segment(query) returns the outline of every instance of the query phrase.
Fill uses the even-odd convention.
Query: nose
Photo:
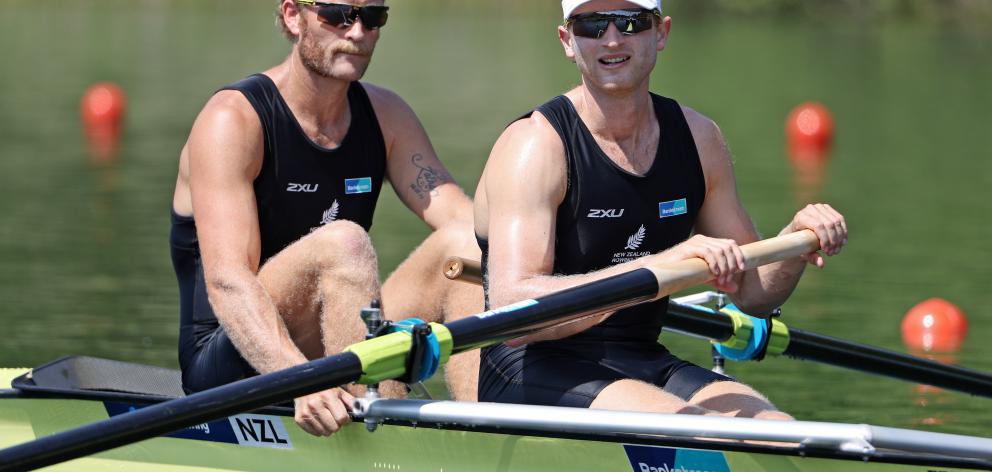
[[[602,39],[606,41],[605,47],[614,48],[619,46],[624,43],[625,37],[619,30],[615,22],[611,21],[608,25],[606,30],[603,34]]]
[[[354,41],[360,41],[364,36],[368,34],[370,30],[366,29],[359,18],[356,18],[352,24],[348,26],[345,32],[345,37]]]

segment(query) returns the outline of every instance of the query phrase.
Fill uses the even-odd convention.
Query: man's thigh
[[[690,402],[705,409],[731,416],[786,420],[793,419],[789,414],[780,411],[763,395],[748,385],[735,381],[718,381],[705,386],[692,396]]]
[[[481,255],[470,225],[451,225],[430,234],[389,276],[382,286],[383,303],[387,317],[392,320],[416,317],[432,322],[448,322],[483,311],[484,299],[482,287],[471,283],[448,280],[443,274],[441,268],[443,262],[450,256],[458,256],[477,261]]]
[[[332,223],[298,240],[270,258],[259,270],[258,278],[281,317],[292,339],[308,358],[323,357],[325,348],[322,330],[322,314],[325,296],[341,299],[357,294],[344,293],[349,285],[344,283],[336,284],[336,277],[351,277],[351,272],[361,272],[373,287],[362,287],[362,298],[368,298],[366,293],[376,293],[379,287],[376,280],[378,270],[373,249],[367,235],[361,227],[351,222],[341,221]],[[346,343],[358,342],[364,337],[365,329],[359,315],[359,310],[355,308],[354,313],[336,313],[332,322],[338,332],[347,338]]]
[[[443,274],[441,268],[443,261],[452,256],[458,256],[478,261],[480,252],[470,225],[451,225],[434,232],[404,260],[383,284],[382,296],[386,317],[394,321],[415,316],[430,322],[448,322],[483,311],[484,297],[481,286],[465,282],[448,280]],[[479,352],[475,350],[453,356],[445,367],[446,378],[450,392],[456,400],[476,401],[479,367]]]

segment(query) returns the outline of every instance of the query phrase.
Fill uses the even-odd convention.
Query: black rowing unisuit
[[[705,184],[695,142],[680,106],[675,100],[652,94],[654,110],[660,124],[661,136],[654,162],[644,175],[633,174],[619,167],[603,152],[567,97],[559,96],[537,108],[563,139],[568,169],[566,194],[557,211],[555,252],[553,273],[561,275],[584,274],[665,250],[687,239],[691,233],[705,194]],[[636,340],[655,341],[660,333],[661,315],[667,308],[667,299],[618,311],[608,320],[573,337],[577,339]]]
[[[705,194],[705,182],[694,140],[679,103],[671,99],[652,94],[654,109],[662,131],[654,163],[643,176],[630,173],[620,168],[601,150],[568,98],[560,96],[538,109],[562,137],[568,162],[568,186],[565,197],[557,212],[554,273],[581,274],[629,261],[673,247],[690,236]],[[622,310],[604,322],[579,334],[576,338],[657,340],[661,328],[661,316],[667,309],[667,299]]]
[[[262,126],[264,146],[262,169],[254,182],[261,242],[261,264],[297,240],[323,225],[336,220],[350,220],[369,230],[386,169],[386,149],[379,123],[364,87],[358,82],[351,83],[347,94],[351,117],[349,128],[340,145],[334,149],[326,149],[313,142],[305,133],[271,79],[263,74],[256,74],[221,89],[240,91],[256,111]],[[254,372],[230,344],[207,300],[194,219],[173,213],[171,240],[173,261],[180,287],[180,339],[179,354],[185,389],[194,391],[229,382],[250,375]]]
[[[567,191],[557,210],[553,274],[584,274],[662,251],[684,241],[691,233],[705,195],[705,182],[693,136],[678,102],[652,93],[652,103],[662,133],[653,163],[645,175],[635,175],[620,168],[602,151],[567,97],[558,96],[537,109],[558,133],[564,145],[567,167]],[[501,343],[483,349],[480,366],[479,401],[582,407],[589,407],[605,387],[620,379],[635,379],[655,385],[687,401],[706,384],[729,379],[680,359],[657,343],[668,298],[618,311],[605,322],[564,339],[533,343],[513,348]],[[479,238],[485,265],[488,251],[486,241]]]

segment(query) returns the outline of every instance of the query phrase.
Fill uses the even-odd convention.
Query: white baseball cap
[[[564,17],[566,19],[571,16],[572,12],[582,5],[590,1],[591,0],[561,0]],[[646,9],[656,9],[660,11],[662,7],[662,0],[625,0],[638,5]]]

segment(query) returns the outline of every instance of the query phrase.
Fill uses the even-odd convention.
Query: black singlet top
[[[386,148],[379,123],[364,87],[358,82],[351,83],[347,94],[351,117],[349,128],[340,145],[334,149],[326,149],[313,142],[304,132],[272,80],[263,74],[257,74],[220,89],[240,91],[256,111],[262,126],[264,142],[263,167],[254,182],[261,242],[261,264],[292,243],[323,225],[335,220],[350,220],[369,230],[386,170]],[[180,365],[191,355],[201,337],[212,332],[220,324],[206,300],[194,219],[173,214],[171,234],[173,261],[180,284]]]
[[[559,275],[584,274],[665,250],[690,237],[705,194],[705,182],[695,142],[680,106],[672,99],[652,94],[654,110],[660,124],[661,138],[653,164],[644,175],[635,175],[619,167],[602,151],[567,97],[559,96],[537,108],[559,134],[564,145],[567,165],[567,191],[556,215],[556,236],[553,273]],[[662,316],[669,301],[665,299],[621,310],[604,322],[564,340],[552,342],[604,340],[611,341],[655,341],[660,333]],[[480,239],[484,263],[488,254],[487,241]]]

